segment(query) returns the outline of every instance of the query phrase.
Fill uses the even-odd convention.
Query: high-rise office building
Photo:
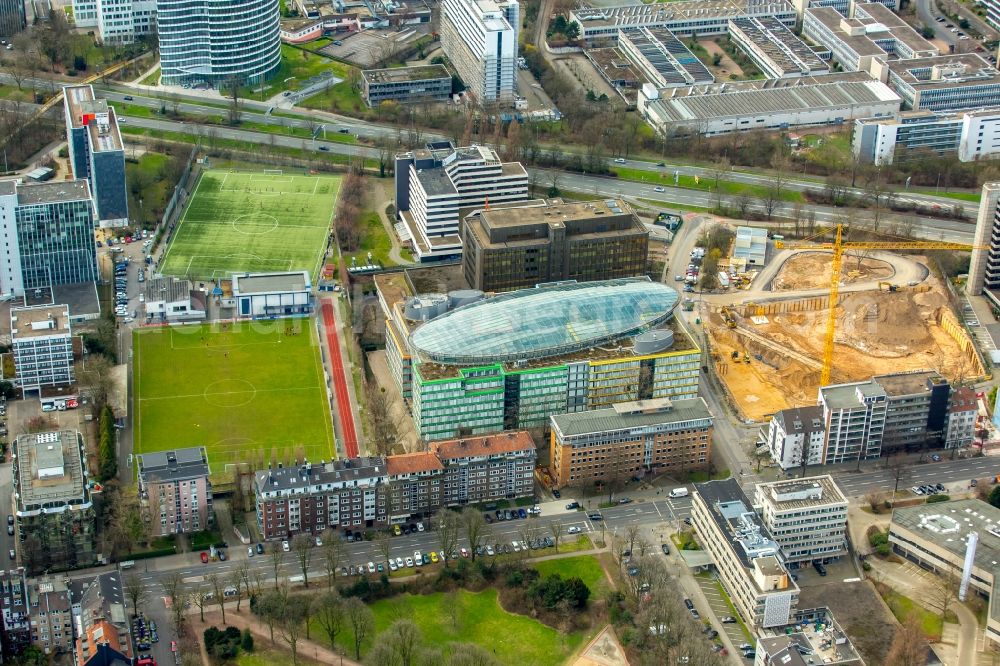
[[[0,38],[8,40],[26,27],[26,16],[24,0],[0,0]]]
[[[72,336],[71,325],[69,321],[69,308],[65,305],[11,308],[11,339],[16,372],[15,383],[25,391],[36,390],[44,386],[70,385],[74,382]]]
[[[445,53],[468,89],[479,102],[512,101],[516,91],[519,17],[519,7],[516,0],[443,0],[441,7],[441,38]]]
[[[0,181],[0,264],[0,293],[18,296],[27,290],[57,285],[96,282],[97,276],[96,249],[94,239],[94,211],[87,180],[73,180],[26,184],[13,181]]]
[[[114,108],[109,107],[106,100],[95,98],[92,85],[64,86],[64,112],[71,165],[75,179],[85,179],[89,182],[98,221],[100,227],[123,227],[129,224],[127,201],[124,148]]]
[[[972,252],[966,288],[968,295],[982,295],[990,301],[993,307],[1000,307],[1000,294],[995,293],[1000,287],[1000,182],[989,182],[984,184],[977,219],[973,242],[976,247]]]
[[[280,65],[281,49],[279,26],[279,5],[277,0],[157,0],[157,24],[161,61],[161,82],[166,85],[203,82],[218,87],[233,81],[243,84],[257,84],[276,71]]]
[[[73,0],[73,23],[78,28],[94,28],[98,39],[104,43],[127,44],[156,30],[156,0]]]

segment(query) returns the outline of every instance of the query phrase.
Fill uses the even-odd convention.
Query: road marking
[[[662,520],[663,516],[656,502],[653,502],[653,506],[656,510],[657,513]]]

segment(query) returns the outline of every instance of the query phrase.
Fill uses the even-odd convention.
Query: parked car
[[[735,624],[736,622],[736,618],[732,616],[725,616],[719,619],[722,624]]]
[[[200,558],[202,562],[202,563],[207,564],[209,560],[209,556],[207,552],[201,552],[200,554]]]
[[[566,506],[566,510],[574,510],[578,508],[580,506],[578,502],[574,501],[575,502],[568,503]]]
[[[411,557],[407,557],[405,561],[406,566],[410,568],[412,568],[416,565],[414,565],[414,561]]]
[[[281,544],[283,552],[289,552],[290,550],[290,545],[288,540],[282,540]]]
[[[518,510],[518,514],[519,518],[524,519],[528,518],[527,517],[526,509],[522,508]]]
[[[572,526],[567,529],[567,533],[570,534],[577,534],[581,532],[583,530],[578,526]]]
[[[561,493],[559,490],[554,489],[552,492],[553,497],[557,499],[561,498]]]
[[[256,546],[256,550],[258,554],[264,554],[265,550],[263,543],[257,543]]]
[[[661,546],[662,551],[664,555],[669,555],[670,551],[668,546],[666,543],[662,543]]]
[[[248,547],[248,558],[250,558],[254,557],[255,553],[255,551],[253,547]]]

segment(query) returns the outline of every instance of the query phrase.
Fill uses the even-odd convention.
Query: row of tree
[[[115,418],[110,405],[105,404],[100,412],[98,424],[98,452],[99,466],[97,478],[102,482],[106,482],[116,477],[118,468],[117,459],[117,436],[115,426]]]

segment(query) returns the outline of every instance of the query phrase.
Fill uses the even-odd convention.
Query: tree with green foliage
[[[989,504],[997,508],[1000,508],[1000,485],[997,485],[991,490],[987,500]]]
[[[99,466],[98,479],[104,483],[115,477],[118,471],[117,462],[116,436],[114,415],[110,407],[105,405],[101,412],[99,419],[99,439],[98,448]]]
[[[254,640],[249,628],[243,629],[240,645],[241,650],[246,653],[252,653],[254,650]]]

